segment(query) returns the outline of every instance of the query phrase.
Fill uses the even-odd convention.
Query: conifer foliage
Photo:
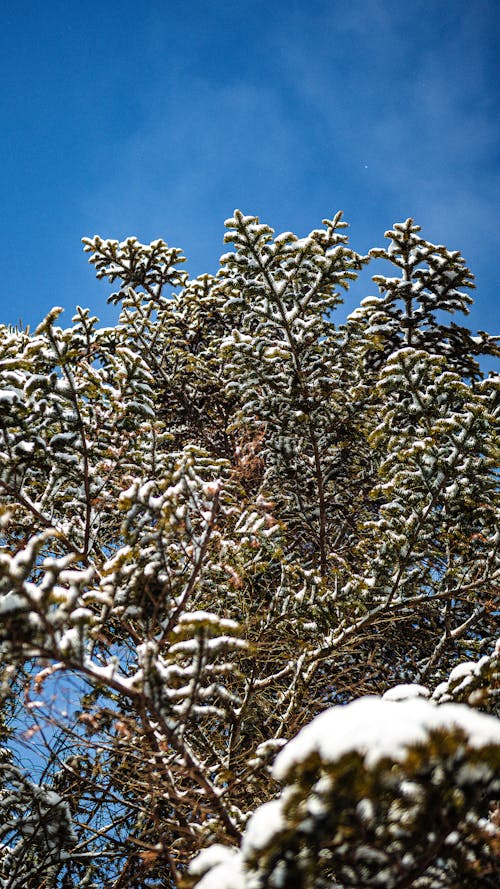
[[[500,353],[496,338],[449,322],[448,314],[469,311],[472,276],[461,254],[425,241],[411,218],[388,231],[389,247],[361,257],[349,245],[341,212],[302,239],[237,212],[226,223],[229,246],[216,276],[187,277],[181,252],[160,241],[83,239],[96,274],[118,287],[109,300],[120,309],[116,325],[103,328],[87,309],[78,308],[70,327],[59,327],[61,309],[53,309],[34,332],[0,326],[0,636],[2,710],[0,728],[0,889],[153,889],[196,886],[200,889],[322,889],[494,887],[500,863],[500,740],[497,633],[500,532],[498,490],[500,376],[483,368]],[[336,319],[342,293],[366,264],[381,262],[397,276],[374,274],[380,295],[367,297],[343,324]]]

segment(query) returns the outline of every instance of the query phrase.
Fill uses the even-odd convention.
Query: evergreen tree
[[[446,312],[468,310],[472,277],[460,254],[425,242],[411,220],[393,227],[390,250],[370,253],[398,266],[400,278],[375,276],[382,297],[366,299],[345,324],[335,322],[341,293],[369,260],[349,248],[341,213],[303,239],[271,228],[237,211],[226,223],[232,251],[222,257],[218,275],[188,279],[180,250],[158,241],[84,239],[97,275],[119,285],[110,299],[121,311],[116,325],[102,329],[88,311],[78,308],[70,328],[58,327],[61,310],[54,308],[34,332],[0,326],[0,640],[2,668],[0,887],[82,887],[105,889],[189,886],[246,889],[252,887],[493,886],[498,862],[498,655],[495,651],[498,579],[498,375],[483,376],[477,357],[498,355],[495,338],[444,322]]]
[[[379,288],[380,297],[367,297],[350,318],[351,325],[359,327],[366,352],[366,365],[380,367],[390,354],[405,346],[428,351],[445,357],[449,368],[466,377],[476,379],[482,376],[476,357],[483,355],[500,355],[497,339],[481,331],[474,337],[468,329],[453,322],[447,323],[445,314],[468,313],[473,300],[467,290],[474,288],[473,276],[459,251],[449,251],[442,245],[435,245],[423,239],[419,234],[421,228],[410,218],[403,223],[398,223],[384,235],[391,242],[387,248],[375,248],[370,251],[370,256],[387,262],[397,270],[397,276],[376,275],[372,278]]]

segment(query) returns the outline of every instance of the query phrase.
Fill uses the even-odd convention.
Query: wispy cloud
[[[227,64],[223,76],[215,63],[207,72],[197,61],[198,42],[172,64],[169,75],[143,86],[142,110],[137,130],[121,136],[106,147],[105,171],[85,197],[83,208],[90,227],[120,238],[132,232],[145,239],[161,236],[187,249],[195,272],[215,269],[222,246],[222,219],[236,207],[257,213],[276,226],[304,230],[341,207],[353,224],[353,243],[360,251],[383,241],[383,231],[395,221],[413,214],[429,238],[463,250],[483,286],[488,284],[494,233],[494,204],[491,194],[496,185],[494,94],[491,87],[490,28],[493,5],[481,0],[473,7],[458,1],[438,10],[422,0],[398,9],[383,0],[360,0],[347,6],[337,2],[320,6],[290,5],[281,19],[263,21],[262,33],[252,33],[253,51],[258,40],[264,67],[241,73],[241,66]],[[160,58],[166,47],[155,31],[155,52]]]
[[[223,220],[237,206],[243,205],[250,213],[269,200],[270,191],[275,201],[290,202],[294,180],[300,175],[301,155],[301,138],[277,92],[272,87],[266,88],[236,82],[222,86],[216,86],[195,77],[188,83],[178,83],[174,94],[154,103],[148,120],[143,120],[139,130],[108,149],[111,161],[106,167],[106,177],[84,198],[84,210],[89,219],[117,236],[132,232],[144,237],[166,236],[175,240],[187,237],[196,253],[196,239],[212,239],[215,224],[218,244],[222,242]],[[203,231],[209,225],[213,232]]]

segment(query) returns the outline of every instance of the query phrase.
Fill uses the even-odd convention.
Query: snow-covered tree
[[[249,820],[239,850],[218,845],[202,852],[189,867],[199,889],[233,889],[335,887],[350,889],[379,886],[428,888],[494,886],[498,875],[498,795],[500,788],[500,721],[457,704],[434,705],[418,693],[404,700],[386,700],[369,696],[327,710],[304,728],[277,756],[271,774],[284,785],[281,795],[259,807]]]
[[[499,355],[498,338],[481,331],[474,337],[470,330],[453,322],[446,323],[446,315],[458,313],[468,314],[473,298],[466,291],[474,288],[474,278],[459,251],[450,251],[442,245],[435,245],[420,237],[421,228],[410,218],[403,223],[396,223],[393,229],[384,234],[390,242],[388,248],[375,248],[370,251],[370,257],[383,260],[397,272],[397,276],[379,275],[372,276],[380,291],[380,297],[366,297],[350,319],[350,325],[361,329],[366,355],[364,364],[380,366],[391,353],[406,346],[445,356],[449,368],[474,379],[482,376],[476,357],[483,355]]]
[[[411,220],[393,227],[390,250],[370,252],[401,270],[398,278],[375,276],[382,297],[369,297],[344,323],[335,321],[341,293],[369,260],[350,249],[340,213],[304,238],[280,233],[237,210],[226,225],[232,250],[221,258],[220,272],[191,280],[182,270],[183,254],[162,241],[84,239],[96,275],[118,285],[109,300],[121,308],[116,325],[103,329],[87,310],[78,308],[71,327],[58,326],[61,309],[53,309],[34,332],[0,326],[0,647],[2,666],[0,886],[5,889],[23,886],[146,889],[156,887],[328,887],[493,885],[498,860],[498,651],[495,646],[499,568],[498,425],[500,377],[483,375],[477,357],[498,355],[495,338],[444,322],[446,312],[467,311],[472,277],[460,254],[425,242]]]

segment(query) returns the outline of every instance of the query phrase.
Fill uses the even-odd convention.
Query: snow
[[[21,610],[25,605],[25,601],[20,596],[10,590],[4,595],[0,596],[0,616],[4,616],[9,613]]]
[[[71,618],[72,623],[83,623],[88,622],[94,617],[93,613],[89,608],[79,607],[71,612],[70,620]]]
[[[248,858],[254,850],[258,851],[266,848],[276,833],[285,828],[286,824],[282,811],[283,805],[282,799],[276,799],[268,802],[259,807],[251,817],[246,827],[242,845],[242,852],[245,858]]]
[[[430,694],[429,690],[424,686],[414,683],[416,684],[400,684],[388,690],[383,696],[383,700],[398,701],[408,700],[418,698],[428,698]]]
[[[449,676],[449,683],[453,684],[464,678],[469,675],[477,672],[477,664],[474,662],[463,662],[456,666],[451,672]]]
[[[20,441],[15,445],[14,450],[16,454],[22,453],[29,454],[33,453],[35,446],[35,442]]]
[[[316,717],[312,722],[299,732],[278,755],[273,768],[273,776],[280,781],[286,781],[296,765],[316,754],[325,762],[334,763],[346,754],[356,752],[364,757],[365,764],[369,769],[385,758],[404,761],[409,745],[425,744],[431,731],[449,731],[455,727],[464,730],[471,746],[477,748],[487,744],[500,744],[500,720],[473,710],[463,705],[450,703],[437,706],[420,697],[398,701],[369,697],[364,697],[347,705],[334,707]]]
[[[189,869],[191,875],[197,876],[203,874],[202,879],[196,883],[196,889],[245,889],[246,883],[240,853],[235,848],[225,848],[218,844],[203,851],[191,862]],[[216,860],[220,863],[215,864]]]
[[[212,612],[199,610],[186,613],[180,616],[179,621],[180,626],[193,623],[210,624],[218,628],[220,627],[228,629],[237,630],[239,625],[236,621],[226,618],[221,618]]]
[[[59,642],[59,649],[62,654],[69,655],[76,651],[78,651],[82,643],[81,637],[79,631],[75,628],[70,628],[63,634]]]
[[[13,389],[0,389],[0,401],[11,405],[17,401],[18,397],[18,393]]]
[[[220,844],[216,843],[201,851],[192,861],[189,866],[189,873],[193,876],[202,876],[209,870],[220,864],[227,862],[233,858],[237,850]]]

